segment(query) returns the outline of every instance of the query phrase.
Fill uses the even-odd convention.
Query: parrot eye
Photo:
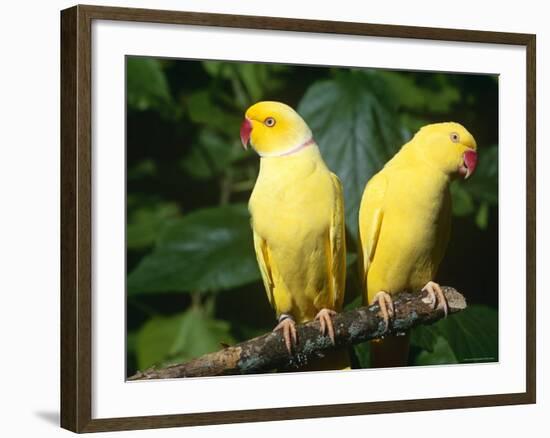
[[[274,118],[273,117],[269,117],[265,119],[264,124],[268,127],[272,127],[274,126],[276,122]]]
[[[451,141],[455,143],[459,143],[460,139],[460,137],[458,133],[454,132],[450,134],[450,137]]]

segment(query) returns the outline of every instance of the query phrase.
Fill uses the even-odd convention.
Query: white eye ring
[[[453,131],[450,135],[450,137],[451,141],[455,143],[459,143],[460,141],[460,137],[458,133],[454,132]]]
[[[269,117],[265,119],[264,124],[268,127],[273,127],[276,123],[275,119],[273,117]]]

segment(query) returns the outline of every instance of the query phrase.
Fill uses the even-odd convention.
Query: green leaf
[[[458,363],[469,363],[498,361],[498,314],[496,310],[482,305],[469,305],[465,310],[440,321],[433,325],[414,329],[411,342],[420,347],[425,348],[428,352],[437,350],[437,338],[441,336],[449,345]],[[419,341],[420,337],[417,334],[417,330],[421,330],[424,339]],[[434,342],[425,340],[430,336]],[[426,348],[431,342],[432,348]],[[443,346],[439,345],[440,350],[444,350]],[[425,355],[424,360],[430,357]]]
[[[486,229],[488,225],[489,219],[489,206],[487,202],[483,202],[480,207],[476,215],[476,223],[480,229]]]
[[[132,212],[128,219],[126,235],[127,249],[143,249],[153,245],[160,231],[174,218],[179,214],[179,207],[174,203],[156,203],[151,205],[145,205],[135,211]]]
[[[133,181],[138,180],[144,178],[151,178],[157,175],[158,170],[156,162],[150,159],[146,159],[141,161],[130,167],[128,167],[127,176],[128,181]]]
[[[416,327],[411,330],[411,344],[429,352],[433,352],[437,338],[437,334],[434,330],[429,327],[422,325]]]
[[[469,191],[465,189],[461,181],[456,181],[451,184],[450,188],[452,199],[452,210],[454,215],[459,216],[465,216],[471,214],[475,211],[475,207],[474,202],[472,196]]]
[[[414,360],[414,365],[434,365],[456,363],[492,362],[498,360],[498,314],[494,309],[481,305],[469,305],[467,309],[451,316],[432,325],[423,325],[415,327],[411,332],[411,344],[421,350]],[[356,356],[362,366],[369,366],[370,353],[368,349],[368,342],[354,347]],[[345,310],[353,309],[354,304],[349,304]]]
[[[262,79],[265,79],[265,75],[261,75],[265,70],[265,66],[261,64],[242,63],[244,64],[237,64],[236,66],[247,91],[248,95],[252,101],[259,101],[263,96],[263,90]]]
[[[160,62],[154,58],[128,57],[126,63],[127,87],[127,102],[129,107],[136,110],[142,111],[150,109],[161,109],[172,104],[173,102],[165,75]]]
[[[459,102],[461,97],[460,90],[449,83],[448,75],[442,74],[429,74],[430,78],[430,87],[421,86],[417,82],[418,75],[414,72],[405,72],[379,71],[378,73],[387,83],[400,107],[413,110],[431,113],[444,113],[449,112],[453,104]]]
[[[354,70],[337,73],[334,79],[316,82],[307,91],[299,105],[298,110],[312,130],[328,167],[340,177],[344,188],[346,216],[346,223],[352,235],[357,236],[357,213],[363,191],[367,182],[394,154],[404,142],[398,118],[393,106],[384,82],[376,73]]]
[[[451,192],[453,200],[453,214],[459,216],[474,215],[474,219],[479,228],[486,229],[489,221],[489,206],[498,204],[498,146],[493,146],[479,151],[479,163],[472,177],[467,181],[456,181],[451,184]]]
[[[284,65],[274,64],[248,63],[236,63],[213,61],[204,61],[202,64],[207,73],[215,78],[221,78],[232,81],[237,101],[245,105],[249,105],[263,99],[268,92],[273,92],[286,84],[281,75],[288,71],[289,67]]]
[[[353,351],[358,362],[360,368],[370,368],[370,364],[371,360],[370,355],[370,342],[362,342],[364,343],[357,344],[353,346]]]
[[[492,147],[478,149],[479,163],[472,177],[462,184],[465,190],[475,199],[480,202],[486,202],[490,205],[494,205],[498,204],[498,146],[490,146]]]
[[[362,306],[363,304],[363,298],[362,294],[358,294],[355,298],[344,306],[344,310],[347,311],[355,309]]]
[[[421,351],[415,359],[414,365],[441,365],[458,363],[457,359],[452,349],[446,339],[439,335],[434,341],[433,348],[431,351]]]
[[[219,76],[226,77],[225,71],[224,71],[228,65],[228,63],[219,61],[204,61],[203,60],[202,65],[206,72],[211,76],[215,77]]]
[[[459,363],[469,363],[498,361],[498,314],[496,310],[482,305],[470,305],[467,309],[450,317],[440,321],[435,325],[440,333],[445,337],[452,349]]]
[[[223,138],[223,137],[208,129],[203,129],[200,134],[198,141],[192,145],[190,152],[186,155],[182,161],[182,167],[191,176],[199,180],[207,180],[220,175],[229,165],[243,156],[241,149]]]
[[[151,319],[142,327],[137,336],[136,349],[138,368],[143,369],[159,363],[168,355],[168,351],[170,351],[182,322],[182,315],[178,315],[170,317],[155,317]]]
[[[128,277],[127,285],[129,294],[164,292],[216,291],[233,288],[258,280],[260,276],[254,252],[249,214],[246,205],[236,204],[221,207],[199,210],[173,222],[164,229],[153,252],[144,258],[136,268]]]
[[[213,100],[213,95],[207,90],[200,90],[188,96],[186,102],[187,108],[192,122],[198,124],[217,130],[238,139],[239,128],[242,119],[229,111],[223,108]]]
[[[188,360],[220,349],[222,343],[234,344],[235,340],[229,335],[230,327],[227,322],[210,318],[201,308],[193,307],[183,313],[168,317],[155,317],[149,320],[139,331],[136,342],[138,369],[144,369],[155,364],[162,365]]]
[[[346,252],[346,265],[347,269],[357,261],[357,253]]]
[[[126,337],[126,344],[127,352],[129,353],[133,353],[136,351],[137,337],[137,333],[134,331],[128,331]]]

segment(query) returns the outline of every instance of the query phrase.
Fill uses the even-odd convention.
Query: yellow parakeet
[[[331,317],[342,308],[345,278],[345,231],[342,186],[337,176],[329,171],[306,123],[292,108],[280,102],[265,101],[254,104],[247,110],[241,128],[241,139],[245,149],[249,143],[260,156],[260,171],[249,201],[256,255],[269,301],[276,313],[278,323],[274,330],[282,329],[287,349],[291,352],[293,343],[297,343],[295,325],[316,319],[320,320],[321,331],[334,341],[334,330]],[[335,368],[343,368],[348,364],[337,360],[332,362]]]
[[[447,311],[447,305],[440,287],[434,280],[440,263],[444,255],[450,235],[451,211],[450,181],[459,176],[467,178],[474,172],[477,161],[476,142],[472,135],[460,124],[451,122],[428,125],[420,129],[416,134],[367,184],[363,194],[359,212],[360,266],[363,282],[363,295],[365,304],[378,303],[387,325],[394,312],[391,295],[404,290],[427,290],[429,303]],[[372,344],[371,358],[374,366],[405,365],[408,353],[408,336],[398,337],[390,337]]]

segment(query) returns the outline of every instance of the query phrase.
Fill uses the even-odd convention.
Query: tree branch
[[[410,293],[404,292],[394,296],[395,314],[388,331],[384,332],[384,322],[379,313],[380,309],[377,304],[366,307],[362,307],[336,315],[333,319],[335,331],[335,346],[328,337],[320,334],[318,321],[313,321],[297,326],[298,343],[291,356],[287,351],[280,331],[272,332],[200,357],[185,363],[172,365],[158,369],[154,367],[134,375],[128,380],[139,380],[243,374],[262,373],[277,369],[296,369],[308,363],[311,359],[323,357],[328,351],[379,338],[385,335],[402,333],[420,324],[432,324],[445,316],[442,310],[433,309],[421,300],[427,293]],[[466,308],[465,297],[451,287],[442,287],[448,304],[449,314],[458,312]]]

